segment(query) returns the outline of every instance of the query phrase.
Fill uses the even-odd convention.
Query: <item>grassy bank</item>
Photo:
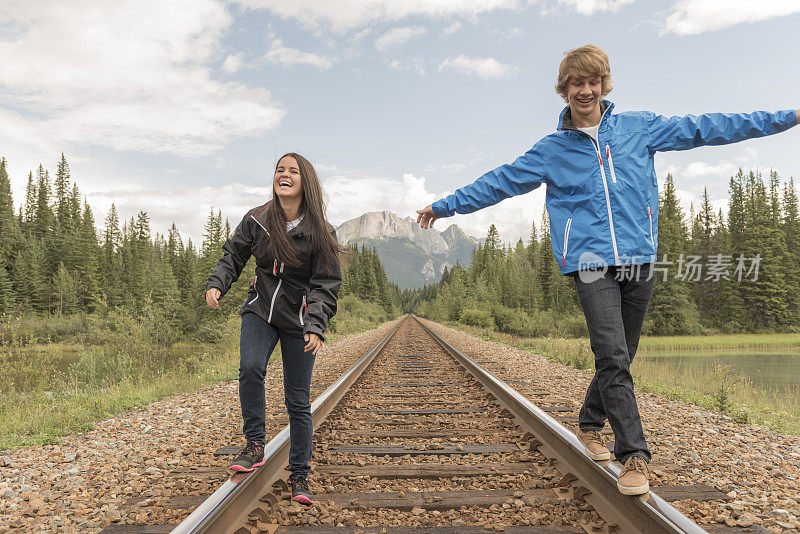
[[[635,359],[631,369],[638,389],[664,395],[670,398],[687,402],[723,413],[742,423],[756,423],[782,433],[800,435],[800,392],[797,387],[787,387],[782,390],[763,389],[756,386],[746,377],[735,373],[725,366],[716,366],[711,370],[702,371],[671,366],[663,363]],[[587,338],[531,338],[517,337],[481,328],[454,323],[449,326],[489,340],[521,348],[576,368],[594,371],[594,359]],[[758,348],[800,346],[800,336],[793,334],[754,334],[744,335],[693,336],[642,338],[639,348],[656,349],[733,348]]]
[[[650,336],[641,338],[639,348],[650,350],[708,349],[747,348],[765,348],[800,347],[800,334],[772,334],[725,334],[700,336]]]
[[[154,315],[139,318],[121,317],[100,319],[95,317],[4,319],[0,325],[0,417],[0,450],[59,442],[61,436],[92,429],[94,423],[148,403],[237,377],[240,318],[234,315],[214,326],[216,343],[206,343],[180,338],[163,318]],[[339,314],[329,330],[328,341],[374,328],[389,319],[379,306],[345,297]],[[57,365],[66,352],[74,363]],[[279,346],[272,358],[281,358]]]

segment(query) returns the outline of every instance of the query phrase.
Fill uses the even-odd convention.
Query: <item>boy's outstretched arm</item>
[[[417,221],[421,228],[430,228],[438,218],[449,217],[456,213],[463,214],[470,213],[495,204],[506,198],[526,193],[540,186],[546,180],[546,164],[542,154],[535,146],[512,163],[501,166],[485,174],[470,184],[458,189],[452,194],[418,211]]]
[[[710,145],[723,145],[774,134],[782,132],[800,123],[800,110],[786,110],[775,112],[758,111],[751,113],[710,113],[697,116],[692,115],[671,117],[666,117],[651,113],[646,113],[647,127],[649,138],[649,148],[651,152],[674,150],[683,150]]]

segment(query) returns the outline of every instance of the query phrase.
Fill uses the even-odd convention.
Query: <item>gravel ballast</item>
[[[0,532],[97,532],[112,523],[160,524],[177,523],[192,510],[170,509],[160,505],[174,495],[208,495],[227,478],[226,466],[231,457],[212,455],[220,446],[244,446],[236,376],[232,380],[150,404],[143,408],[97,423],[93,431],[64,437],[59,445],[37,446],[0,452]],[[312,383],[312,398],[318,395],[392,328],[393,322],[367,332],[338,339],[317,356]],[[268,440],[289,422],[284,407],[282,367],[277,360],[268,365],[266,385]],[[194,467],[202,469],[197,475],[178,473]]]
[[[187,509],[170,509],[159,505],[174,495],[209,495],[227,476],[225,469],[230,457],[212,455],[219,447],[243,444],[236,378],[230,381],[154,403],[97,424],[92,432],[65,437],[60,445],[34,447],[0,452],[0,532],[97,532],[110,524],[177,523],[191,511]],[[774,533],[800,533],[800,438],[782,435],[754,425],[740,425],[728,417],[662,396],[636,390],[648,442],[653,453],[653,486],[707,484],[733,498],[724,504],[678,500],[673,505],[699,523],[718,523],[743,527],[759,525]],[[534,401],[542,388],[554,392],[559,405],[572,407],[576,415],[592,375],[516,348],[485,341],[442,325],[424,321],[450,343]],[[313,398],[392,328],[394,321],[369,332],[334,341],[317,359],[312,392]],[[288,421],[283,404],[281,365],[272,362],[267,373],[267,434],[273,437]],[[195,476],[185,472],[194,466],[203,472]],[[416,481],[422,489],[430,483]],[[388,480],[383,487],[395,486]]]
[[[787,534],[800,532],[800,438],[776,433],[760,426],[736,423],[730,417],[659,395],[637,390],[636,394],[647,440],[653,456],[651,467],[654,490],[660,485],[685,485],[706,484],[726,493],[733,500],[723,504],[689,501],[677,501],[671,504],[700,524],[720,523],[730,526],[748,527],[759,525],[770,532]],[[535,402],[535,392],[546,388],[562,399],[559,403],[574,408],[573,413],[577,414],[592,376],[592,372],[574,369],[527,351],[483,340],[463,332],[429,321],[422,321],[458,349]],[[577,430],[577,422],[564,422],[572,431]]]

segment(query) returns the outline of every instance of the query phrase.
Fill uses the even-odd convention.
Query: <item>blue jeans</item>
[[[308,463],[312,456],[313,425],[310,407],[310,385],[315,359],[311,352],[304,352],[305,341],[278,330],[254,313],[249,312],[242,315],[240,344],[239,392],[243,421],[243,432],[248,442],[265,443],[266,436],[265,421],[265,392],[264,383],[268,360],[280,339],[284,378],[284,397],[290,423],[290,469],[293,475],[307,477],[310,467]]]
[[[595,356],[595,374],[588,388],[585,400],[579,414],[579,426],[582,431],[601,430],[607,418],[615,436],[614,455],[623,464],[630,456],[639,456],[650,462],[651,454],[646,443],[633,387],[633,380],[629,369],[637,349],[644,319],[652,293],[653,281],[651,271],[652,267],[650,263],[641,265],[638,273],[627,268],[622,271],[617,267],[611,267],[601,276],[602,271],[594,271],[596,280],[590,281],[585,270],[573,275],[589,332],[591,348]]]

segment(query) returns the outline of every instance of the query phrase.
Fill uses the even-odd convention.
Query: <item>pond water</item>
[[[718,365],[728,366],[733,373],[746,375],[757,387],[782,390],[788,387],[800,387],[800,348],[750,349],[685,350],[639,350],[634,358],[684,369],[699,370],[709,370]]]

